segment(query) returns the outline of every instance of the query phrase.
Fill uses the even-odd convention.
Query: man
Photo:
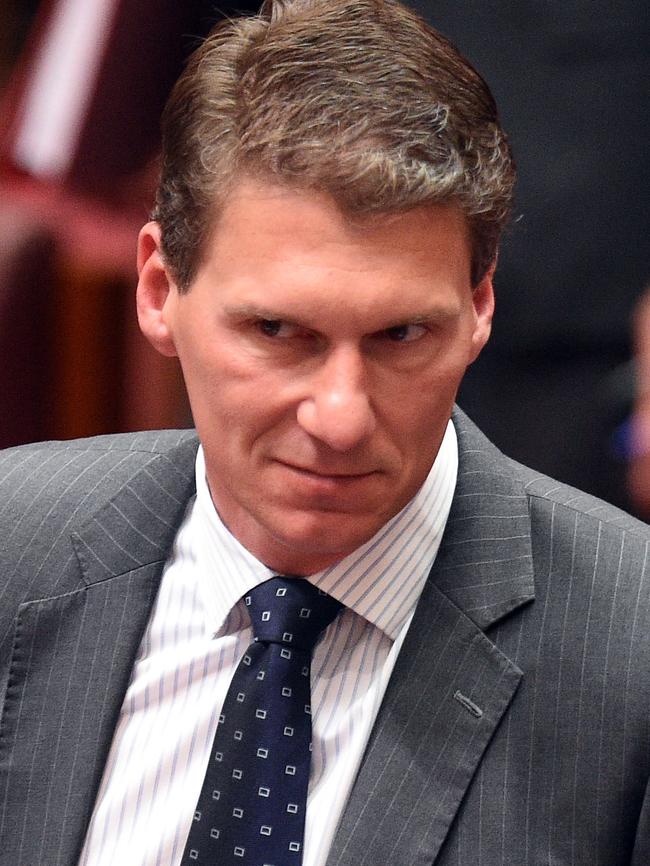
[[[399,4],[374,0],[269,4],[259,18],[230,21],[217,28],[191,62],[165,110],[162,178],[154,218],[139,235],[138,313],[142,330],[158,350],[181,360],[198,433],[151,433],[27,447],[2,455],[3,500],[2,680],[4,700],[0,734],[1,864],[288,863],[321,864],[646,864],[650,856],[648,720],[648,529],[615,509],[521,467],[501,455],[452,404],[461,378],[489,337],[498,236],[507,216],[513,180],[511,157],[487,86],[450,45]],[[241,692],[228,690],[252,659],[250,599],[282,574],[282,589],[312,585],[343,605],[314,648],[311,666],[311,769],[306,804],[290,803],[283,820],[305,808],[304,835],[282,854],[272,847],[277,829],[236,807],[227,825],[211,826],[212,842],[260,828],[261,858],[249,858],[244,844],[217,856],[194,841],[205,814],[248,774],[236,767],[220,777],[221,733]],[[247,727],[230,738],[247,742]]]

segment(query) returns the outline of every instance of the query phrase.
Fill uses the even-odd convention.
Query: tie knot
[[[332,621],[342,607],[340,603],[304,579],[298,578],[274,577],[257,586],[244,597],[251,620],[255,639],[259,641],[282,644],[311,652],[317,641],[320,634]]]

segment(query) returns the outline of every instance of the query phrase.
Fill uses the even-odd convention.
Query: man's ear
[[[173,337],[169,322],[169,306],[175,302],[178,290],[165,265],[162,253],[160,228],[157,222],[152,221],[147,223],[140,231],[138,239],[137,262],[139,278],[136,295],[138,320],[141,331],[153,346],[163,355],[172,357],[177,355]]]
[[[472,338],[472,353],[470,363],[476,359],[490,337],[494,307],[493,277],[496,267],[496,258],[489,267],[485,274],[472,291],[472,300],[475,316],[475,326]]]

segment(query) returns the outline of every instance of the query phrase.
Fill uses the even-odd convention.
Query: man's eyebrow
[[[442,323],[452,320],[457,316],[455,309],[444,307],[437,307],[411,315],[406,315],[400,319],[396,319],[394,325],[386,325],[387,328],[395,327],[401,325],[411,324]]]
[[[405,313],[401,316],[397,316],[393,319],[386,322],[379,330],[388,330],[408,325],[430,324],[443,326],[448,323],[454,321],[458,316],[458,311],[455,307],[445,306],[437,306],[411,314]]]
[[[286,320],[291,317],[278,311],[274,311],[256,304],[242,303],[243,304],[226,305],[225,312],[228,316],[240,318],[254,318],[271,321]]]

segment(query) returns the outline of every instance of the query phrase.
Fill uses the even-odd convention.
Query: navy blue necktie
[[[311,710],[310,669],[312,652],[320,634],[340,611],[341,604],[303,579],[275,577],[254,588],[245,598],[255,639],[246,651],[231,681],[215,736],[210,760],[183,856],[181,866],[300,866],[302,862],[305,814],[311,755]]]

